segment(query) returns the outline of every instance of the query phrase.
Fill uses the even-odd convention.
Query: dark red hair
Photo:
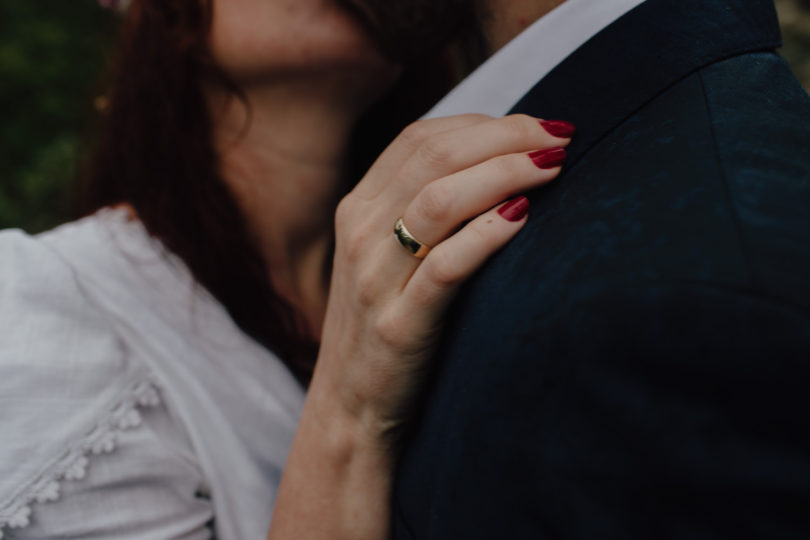
[[[184,261],[199,283],[224,305],[233,319],[249,335],[277,354],[304,385],[309,381],[317,354],[317,344],[306,337],[301,320],[292,307],[275,293],[269,281],[268,270],[245,219],[222,178],[212,136],[212,124],[203,90],[202,81],[213,81],[239,97],[239,90],[213,62],[207,47],[212,14],[212,0],[134,0],[123,22],[101,122],[85,180],[84,199],[87,214],[105,206],[129,203],[148,231]],[[444,70],[420,69],[421,77],[413,77],[373,112],[359,130],[353,175],[356,179],[392,136],[448,86]],[[410,107],[390,106],[405,94]]]

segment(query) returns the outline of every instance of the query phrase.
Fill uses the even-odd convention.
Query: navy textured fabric
[[[454,309],[439,356],[437,379],[427,398],[424,415],[406,447],[395,486],[393,532],[396,539],[557,538],[810,538],[810,123],[810,100],[776,52],[780,34],[771,0],[648,0],[590,41],[555,70],[518,104],[514,111],[575,122],[579,128],[565,173],[556,181],[530,194],[532,209],[527,227],[471,281]]]

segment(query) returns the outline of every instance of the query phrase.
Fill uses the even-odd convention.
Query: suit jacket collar
[[[615,21],[646,0],[567,0],[560,5],[541,17],[495,53],[460,83],[424,116],[428,118],[470,113],[482,113],[497,117],[502,116],[530,89],[576,50]],[[531,69],[525,69],[526,65],[531,65]]]
[[[572,166],[583,153],[629,116],[671,85],[703,66],[733,56],[758,50],[768,50],[781,46],[781,34],[772,0],[648,0],[602,31],[562,63],[540,82],[512,109],[511,113],[525,113],[548,119],[562,119],[576,123],[579,129],[569,149],[568,167]]]

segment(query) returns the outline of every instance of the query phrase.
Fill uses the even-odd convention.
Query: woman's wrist
[[[351,539],[376,540],[386,538],[390,511],[388,507],[396,456],[384,437],[369,429],[359,417],[345,409],[338,394],[321,378],[315,378],[310,388],[281,485],[269,538]]]
[[[375,405],[375,401],[343,379],[330,377],[327,362],[319,358],[319,365],[308,392],[307,403],[304,413],[328,438],[332,451],[360,451],[377,454],[393,459],[396,453],[395,436],[398,424],[380,414]]]

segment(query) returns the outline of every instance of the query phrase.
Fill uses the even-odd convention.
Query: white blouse
[[[120,210],[103,210],[95,215],[35,237],[16,231],[0,231],[0,538],[41,539],[264,539],[284,464],[303,403],[304,391],[278,358],[240,331],[222,306],[194,281],[187,268]]]

